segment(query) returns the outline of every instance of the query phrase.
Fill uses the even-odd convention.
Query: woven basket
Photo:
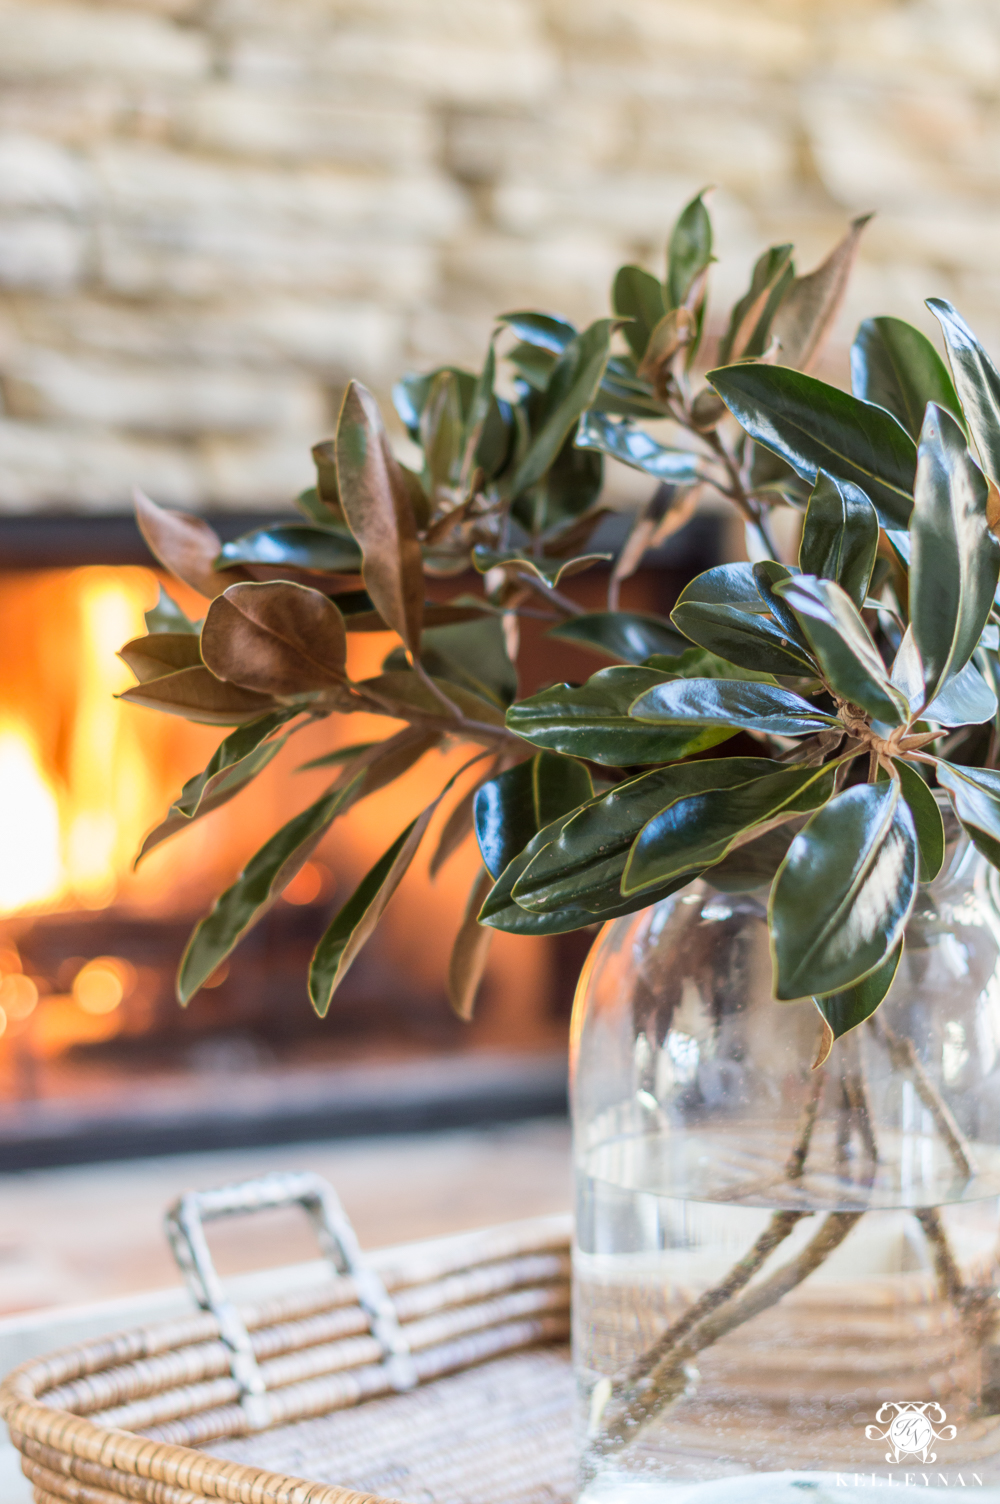
[[[241,1504],[376,1504],[383,1497],[439,1504],[556,1504],[572,1494],[569,1366],[565,1346],[569,1329],[569,1219],[546,1217],[372,1254],[359,1277],[341,1274],[286,1295],[235,1307],[266,1387],[248,1407],[225,1324],[209,1310],[72,1348],[15,1369],[0,1387],[0,1408],[39,1504],[121,1504],[122,1499],[171,1504],[226,1500]],[[419,1386],[395,1394],[384,1341],[377,1338],[363,1276],[374,1272],[388,1294]]]

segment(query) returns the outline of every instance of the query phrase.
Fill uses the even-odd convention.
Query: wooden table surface
[[[164,1208],[185,1190],[207,1188],[278,1170],[311,1169],[334,1184],[364,1246],[373,1247],[570,1208],[569,1126],[558,1120],[480,1129],[217,1152],[0,1175],[0,1316],[64,1304],[79,1304],[177,1285],[179,1281],[161,1229]],[[286,1264],[316,1257],[316,1248],[302,1214],[290,1210],[216,1224],[208,1234],[220,1273],[231,1273]]]

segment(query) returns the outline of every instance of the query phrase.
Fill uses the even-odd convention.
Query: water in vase
[[[993,1317],[1000,1201],[996,1195],[910,1208],[844,1201],[820,1211],[804,1210],[805,1196],[758,1189],[747,1204],[718,1199],[728,1188],[707,1178],[697,1196],[673,1197],[658,1190],[672,1159],[670,1141],[652,1134],[607,1143],[578,1174],[574,1317],[584,1497],[589,1500],[700,1499],[738,1497],[778,1498],[775,1475],[790,1474],[789,1485],[817,1484],[805,1497],[849,1499],[851,1490],[888,1486],[975,1489],[977,1497],[1000,1499],[1000,1403]],[[709,1135],[691,1153],[708,1165],[739,1157],[741,1171],[771,1161],[772,1143],[713,1144]],[[941,1261],[954,1256],[965,1310],[942,1289]],[[639,1403],[631,1412],[610,1382],[633,1371]]]
[[[700,881],[661,903],[604,927],[577,992],[571,1054],[577,1191],[574,1350],[580,1397],[581,1498],[588,1504],[768,1504],[868,1500],[881,1488],[922,1488],[926,1498],[951,1499],[957,1489],[1000,1504],[1000,925],[994,879],[976,853],[958,845],[938,882],[921,891],[894,986],[872,1020],[840,1039],[816,1070],[819,1016],[810,1001],[780,1003],[772,995],[764,892],[726,893]]]

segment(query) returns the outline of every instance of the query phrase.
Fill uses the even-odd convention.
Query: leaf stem
[[[725,1289],[722,1307],[697,1322],[687,1339],[678,1343],[648,1372],[642,1385],[636,1387],[609,1422],[603,1441],[619,1448],[640,1439],[644,1427],[684,1392],[688,1383],[687,1364],[701,1352],[772,1306],[805,1280],[841,1244],[864,1212],[830,1212],[806,1247],[773,1274],[738,1297],[730,1300],[731,1290]],[[772,1223],[783,1217],[781,1228],[775,1227],[772,1242],[766,1243],[768,1228],[748,1256],[751,1260],[759,1248],[766,1248],[756,1268],[788,1234],[798,1220],[813,1213],[776,1213]],[[729,1278],[739,1278],[734,1267]]]
[[[532,573],[532,574],[517,574],[518,581],[525,584],[561,610],[568,616],[577,616],[586,614],[586,609]]]
[[[886,1049],[894,1065],[909,1074],[919,1097],[931,1115],[959,1173],[967,1180],[977,1173],[969,1145],[950,1109],[927,1074],[917,1054],[912,1040],[896,1035],[876,1012],[867,1021],[869,1029]]]
[[[802,1219],[815,1213],[807,1210],[789,1209],[774,1212],[768,1224],[747,1253],[735,1263],[723,1279],[707,1290],[611,1385],[609,1396],[598,1418],[598,1429],[584,1458],[584,1469],[593,1472],[597,1453],[608,1444],[619,1447],[634,1439],[638,1429],[678,1396],[687,1383],[685,1365],[688,1359],[777,1300],[810,1272],[850,1229],[848,1225],[827,1250],[822,1229],[798,1258],[725,1312],[710,1317],[741,1293],[770,1256]],[[784,1179],[792,1183],[802,1179],[827,1074],[820,1068],[812,1077],[794,1145],[785,1166]],[[806,1267],[802,1258],[819,1249],[816,1262]],[[786,1284],[792,1267],[803,1271]],[[764,1304],[756,1304],[760,1290],[765,1290]]]
[[[780,554],[770,533],[764,508],[745,490],[738,465],[719,435],[717,428],[700,435],[713,450],[725,469],[730,483],[728,488],[720,487],[721,492],[731,500],[743,514],[746,520],[757,529],[769,557],[780,562]]]
[[[385,715],[414,724],[428,724],[442,727],[444,731],[461,732],[472,740],[492,745],[508,743],[524,748],[523,739],[505,727],[482,723],[464,716],[460,711],[455,711],[450,717],[439,716],[366,688],[359,692],[359,698],[367,703],[367,707]]]

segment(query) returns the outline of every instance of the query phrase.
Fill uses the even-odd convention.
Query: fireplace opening
[[[134,863],[145,834],[162,819],[185,781],[203,768],[225,732],[136,707],[114,698],[134,680],[116,650],[143,631],[163,578],[135,541],[118,536],[116,552],[126,560],[0,569],[0,631],[12,649],[0,669],[0,1169],[208,1145],[561,1111],[565,1099],[565,1038],[575,976],[593,936],[587,933],[538,941],[498,933],[472,1025],[452,1017],[443,992],[448,956],[479,859],[470,839],[431,881],[428,871],[434,828],[378,931],[355,962],[324,1021],[315,1017],[306,992],[307,959],[339,903],[464,755],[462,747],[430,753],[400,782],[372,796],[335,824],[308,864],[185,1010],[175,1000],[174,975],[190,929],[270,833],[329,786],[330,772],[297,770],[333,746],[383,737],[386,721],[364,716],[338,717],[299,732],[248,790]],[[661,610],[695,567],[648,573],[633,586],[637,605]],[[349,671],[356,677],[377,673],[394,636],[351,634]],[[203,614],[205,601],[173,580],[169,590],[192,618]],[[30,548],[8,550],[21,565],[38,563]],[[600,665],[583,657],[579,678]],[[693,549],[701,567],[706,538]]]

